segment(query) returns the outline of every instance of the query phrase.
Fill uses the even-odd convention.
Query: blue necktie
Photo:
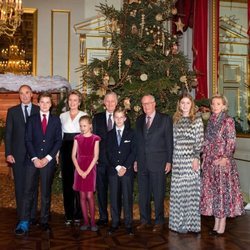
[[[107,125],[107,129],[108,131],[112,130],[113,126],[111,117],[112,115],[113,114],[109,114],[108,122]]]
[[[117,136],[118,146],[120,146],[121,140],[121,130],[117,130]]]

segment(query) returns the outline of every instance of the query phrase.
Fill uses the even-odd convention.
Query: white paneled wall
[[[83,21],[87,18],[97,15],[96,8],[95,6],[101,2],[111,5],[113,4],[116,8],[120,8],[122,0],[104,0],[102,1],[94,0],[23,0],[23,7],[28,8],[34,8],[38,9],[38,18],[37,57],[37,75],[43,76],[52,75],[60,75],[68,78],[71,83],[73,88],[80,83],[80,75],[75,72],[75,70],[79,65],[79,37],[74,32],[73,27],[74,25]],[[51,20],[52,14],[53,12],[53,27]],[[69,36],[68,33],[68,24],[70,25],[69,30]],[[70,22],[68,22],[68,18],[70,18]]]

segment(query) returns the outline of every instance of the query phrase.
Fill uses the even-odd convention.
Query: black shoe
[[[96,223],[97,226],[107,226],[108,224],[108,220],[105,220],[99,219]]]
[[[214,236],[218,235],[217,234],[217,231],[213,230],[211,230],[210,232],[209,230],[209,235]]]
[[[39,222],[35,219],[31,219],[29,223],[31,226],[39,226]]]
[[[117,231],[118,229],[118,227],[110,227],[108,231],[108,234],[111,235]]]
[[[48,223],[41,223],[41,229],[46,232],[51,232],[51,229]]]
[[[127,227],[126,229],[126,233],[131,236],[135,235],[134,234],[132,227]]]

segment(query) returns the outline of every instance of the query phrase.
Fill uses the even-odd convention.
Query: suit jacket
[[[136,149],[135,134],[133,130],[125,127],[122,136],[120,145],[118,145],[117,138],[116,129],[114,128],[110,131],[108,132],[107,137],[106,144],[108,164],[108,173],[111,175],[117,175],[116,166],[119,165],[123,166],[127,168],[125,175],[133,175],[134,171],[133,168],[133,164],[135,160],[136,154]]]
[[[62,142],[62,136],[61,123],[59,117],[55,116],[56,115],[49,114],[49,118],[47,126],[45,136],[43,133],[42,129],[40,113],[39,113],[30,117],[27,124],[25,139],[27,149],[30,159],[35,158],[33,157],[43,158],[48,154],[54,159],[61,146]]]
[[[173,143],[173,127],[171,119],[168,115],[163,114],[156,112],[154,119],[148,131],[147,132],[146,125],[146,115],[144,114],[138,117],[136,124],[136,129],[137,151],[137,157],[138,171],[139,173],[144,170],[147,169],[154,172],[160,171],[164,171],[166,163],[172,163]]]
[[[106,154],[106,140],[108,131],[107,129],[106,112],[102,112],[96,114],[93,119],[93,133],[101,137],[101,139],[99,149],[99,157],[98,161],[102,166],[102,164],[107,165],[108,163],[107,157]],[[125,124],[125,126],[129,128],[130,127],[130,123],[128,119],[126,119]]]
[[[5,154],[6,158],[9,155],[13,155],[16,161],[23,161],[25,157],[26,153],[25,140],[25,126],[26,128],[25,120],[21,104],[19,104],[8,109],[6,121],[5,142]],[[31,111],[31,115],[38,113],[39,113],[39,107],[36,105],[32,104]]]

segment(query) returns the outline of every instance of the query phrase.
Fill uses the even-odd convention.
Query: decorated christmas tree
[[[177,98],[181,92],[189,92],[196,83],[194,72],[190,71],[188,59],[179,51],[178,42],[178,36],[172,34],[172,17],[177,14],[174,0],[127,0],[120,11],[111,6],[104,4],[98,6],[99,11],[105,16],[108,24],[107,31],[111,37],[110,47],[111,51],[109,58],[105,60],[94,59],[89,65],[85,65],[81,68],[82,72],[82,77],[88,88],[89,93],[86,97],[85,103],[89,113],[94,113],[102,108],[102,98],[109,90],[118,93],[120,105],[126,108],[131,119],[133,120],[141,113],[140,99],[145,94],[151,94],[155,96],[158,108],[161,112],[172,114],[175,110]],[[177,31],[182,29],[181,23],[176,22],[177,27]]]

